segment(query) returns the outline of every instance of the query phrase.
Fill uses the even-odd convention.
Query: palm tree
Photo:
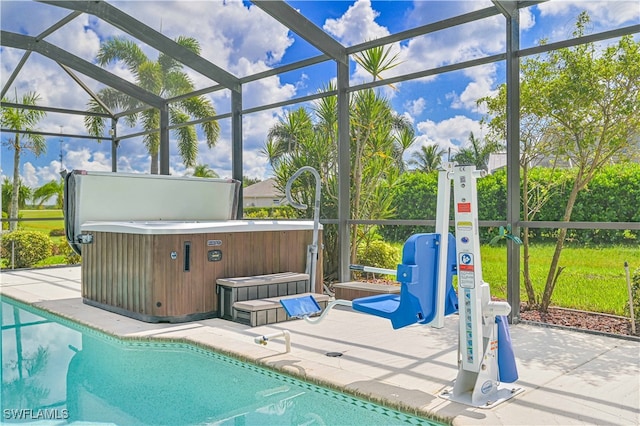
[[[490,154],[497,152],[502,148],[499,143],[491,141],[487,142],[483,142],[482,140],[475,138],[473,132],[470,132],[469,137],[470,147],[460,149],[460,151],[455,155],[454,160],[459,164],[475,165],[477,169],[488,170],[488,165]]]
[[[214,170],[209,167],[209,165],[203,164],[199,164],[194,167],[194,171],[192,175],[193,177],[212,178],[218,178],[219,176]]]
[[[122,61],[134,76],[138,85],[148,91],[162,97],[175,97],[194,91],[193,81],[182,70],[183,64],[160,52],[157,61],[151,61],[137,44],[122,38],[113,38],[102,43],[97,56],[98,65],[103,66],[115,61]],[[140,120],[145,131],[151,131],[143,137],[143,141],[151,157],[150,173],[158,174],[159,134],[160,118],[158,109],[148,109],[138,113],[129,114],[125,118],[125,123],[132,127]],[[169,110],[170,125],[178,125],[186,123],[194,119],[201,120],[215,116],[216,112],[211,102],[202,96],[196,96],[170,104]],[[198,143],[195,125],[184,125],[175,130],[178,143],[178,149],[185,166],[195,167],[198,151]],[[112,88],[105,88],[98,93],[98,97],[110,108],[126,111],[140,107],[144,105]],[[219,126],[216,120],[205,120],[200,125],[206,135],[206,143],[209,148],[215,146],[219,136]],[[105,128],[105,121],[103,117],[95,116],[87,116],[84,123],[91,135],[103,136]],[[200,45],[194,38],[181,36],[176,39],[177,43],[197,54],[200,54]],[[90,99],[88,106],[90,112],[106,112],[95,99]]]
[[[29,151],[38,156],[46,151],[46,144],[44,136],[36,134],[22,134],[18,131],[34,131],[38,122],[47,114],[43,111],[31,109],[13,108],[4,108],[3,106],[0,120],[2,128],[16,131],[13,138],[3,141],[2,144],[14,152],[12,195],[10,204],[9,215],[9,219],[18,219],[19,197],[21,183],[19,171],[20,162],[20,158],[23,151]],[[36,92],[28,92],[23,96],[20,102],[16,92],[14,103],[19,103],[31,106],[35,106],[40,97]],[[14,231],[17,227],[17,221],[11,221],[8,229]],[[3,102],[9,102],[9,101],[3,98]]]
[[[363,67],[363,69],[372,75],[373,81],[382,80],[381,73],[400,65],[401,62],[398,61],[398,53],[392,56],[391,56],[391,49],[387,46],[377,46],[358,53],[354,55],[354,60]],[[396,88],[392,85],[388,85],[394,89]]]
[[[276,161],[282,156],[297,149],[301,141],[313,136],[313,125],[312,120],[308,112],[305,108],[301,107],[291,112],[288,112],[269,130],[267,142],[262,152],[265,153],[272,162]]]
[[[439,148],[437,144],[431,144],[433,145],[421,146],[420,151],[414,152],[408,164],[415,165],[417,169],[426,173],[437,170],[441,163],[441,157],[445,151]]]
[[[58,180],[60,181],[53,180],[45,184],[38,188],[33,192],[33,198],[35,203],[37,203],[38,207],[42,206],[46,202],[55,196],[56,200],[55,207],[62,210],[63,204],[63,197],[64,183],[63,179]]]
[[[13,189],[13,185],[9,178],[5,177],[2,183],[2,211],[9,213],[8,212],[9,208],[11,204],[11,199],[14,193]],[[20,178],[18,188],[18,209],[24,209],[26,206],[28,200],[32,198],[32,192],[31,188],[23,184],[22,180]]]

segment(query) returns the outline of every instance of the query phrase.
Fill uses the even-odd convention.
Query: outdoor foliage
[[[371,90],[356,92],[351,99],[350,109],[351,177],[351,192],[350,209],[353,218],[367,218],[386,219],[392,216],[392,195],[402,169],[402,153],[413,140],[412,133],[407,133],[409,124],[393,113],[389,100]],[[284,193],[287,181],[302,166],[313,166],[320,174],[322,182],[320,214],[324,218],[337,218],[338,183],[337,166],[337,133],[336,96],[328,96],[317,101],[311,111],[302,108],[288,113],[270,131],[264,151],[273,166],[277,189]],[[315,180],[311,174],[303,173],[292,185],[292,194],[296,201],[309,207],[305,211],[298,211],[299,217],[309,218],[313,217],[315,189]],[[335,227],[326,226],[323,233],[325,252],[325,276],[332,276],[337,270],[338,239]],[[354,226],[351,232],[352,262],[356,262],[356,249],[372,228]],[[326,90],[333,90],[331,85]]]
[[[604,166],[577,198],[572,217],[572,221],[605,222],[640,222],[640,164],[629,163]],[[393,208],[396,212],[395,219],[435,220],[437,189],[437,172],[427,173],[415,172],[402,175],[393,195]],[[555,182],[554,188],[550,192],[548,201],[541,207],[535,219],[542,221],[560,221],[577,171],[573,169],[555,169],[544,167],[535,167],[530,170],[530,181],[540,188],[544,188],[544,183],[550,180]],[[501,169],[478,180],[478,212],[480,220],[505,220],[506,206],[506,171]],[[601,244],[640,243],[640,232],[636,230],[569,230],[567,235],[570,242],[582,244]],[[388,241],[403,242],[412,234],[422,232],[433,232],[433,227],[425,226],[382,226],[379,232]],[[550,242],[555,241],[557,231],[545,229],[529,229],[529,236],[533,242]],[[482,243],[488,243],[497,231],[492,228],[480,228],[480,235]]]
[[[363,245],[358,249],[358,263],[367,266],[389,269],[395,270],[399,262],[400,256],[399,250],[389,243],[379,240],[375,240]]]
[[[58,237],[65,236],[65,229],[61,228],[55,228],[57,229],[53,229],[49,232],[49,236],[54,237]]]
[[[81,256],[76,253],[71,247],[67,241],[64,241],[57,245],[57,250],[59,254],[64,256],[65,262],[67,264],[81,264]]]
[[[275,207],[245,207],[243,210],[244,218],[249,219],[289,219],[298,217],[298,213],[293,207],[289,206],[279,206]]]
[[[520,163],[523,185],[523,221],[543,220],[541,208],[550,201],[550,194],[558,189],[566,195],[562,206],[555,211],[559,213],[558,221],[578,221],[579,212],[575,211],[579,200],[603,167],[614,162],[623,162],[638,157],[640,126],[640,44],[630,36],[624,36],[617,42],[603,48],[595,43],[586,43],[550,51],[524,60],[521,65],[520,110],[521,123],[520,136]],[[542,299],[538,304],[529,275],[529,233],[524,228],[524,278],[530,304],[538,305],[544,312],[549,306],[557,278],[562,270],[559,264],[564,243],[576,237],[587,238],[583,233],[561,228],[554,233],[556,248],[551,260]],[[503,84],[496,94],[478,101],[485,105],[490,115],[483,120],[488,125],[490,139],[502,141],[506,133],[506,89]],[[529,175],[531,165],[546,164],[553,168],[570,165],[574,172],[569,186],[559,185],[556,179],[548,180],[546,184],[533,185]],[[576,20],[573,36],[577,38],[585,36],[585,31],[590,25],[589,15],[583,11]],[[605,201],[593,214],[605,218],[609,203]],[[583,200],[581,206],[594,207]],[[605,233],[605,238],[611,238],[611,233]],[[585,209],[583,216],[590,215]]]
[[[33,193],[33,198],[35,203],[40,207],[52,198],[55,197],[55,208],[62,209],[63,205],[63,200],[64,182],[62,178],[58,180],[53,180],[47,183],[36,189]]]
[[[1,111],[0,120],[1,127],[10,131],[15,131],[13,137],[2,141],[2,145],[13,151],[13,171],[11,184],[13,189],[22,187],[22,183],[19,172],[20,163],[22,154],[28,152],[33,153],[36,157],[45,152],[47,147],[44,136],[36,133],[31,133],[23,134],[19,131],[36,131],[38,122],[46,116],[46,112],[39,110],[2,107]],[[11,191],[10,203],[8,211],[10,218],[18,218],[18,213],[20,206],[20,202],[19,198],[22,191],[16,191]],[[35,106],[40,99],[39,94],[32,92],[28,92],[20,99],[18,99],[17,91],[13,102],[31,106]],[[14,230],[18,227],[17,222],[10,222],[9,229]],[[2,102],[9,102],[8,98],[3,98]]]
[[[8,213],[9,215],[9,211],[13,194],[13,184],[9,179],[5,177],[2,183],[2,211]],[[31,198],[32,194],[31,188],[23,184],[22,180],[20,178],[18,186],[18,209],[23,209],[27,206],[27,201]],[[20,217],[18,213],[18,218]]]
[[[2,257],[11,260],[12,244],[14,244],[14,252],[15,268],[21,268],[30,267],[52,255],[52,248],[53,244],[50,238],[41,232],[16,230],[8,233],[2,236]]]
[[[184,71],[181,63],[161,52],[156,61],[150,60],[138,45],[125,39],[116,37],[105,41],[101,45],[96,60],[99,65],[104,66],[114,62],[122,62],[133,75],[138,85],[149,92],[166,97],[175,97],[194,91],[194,84]],[[173,131],[176,136],[179,153],[186,167],[195,167],[198,151],[198,139],[194,125],[183,125],[195,119],[203,120],[200,125],[205,134],[206,145],[210,148],[216,144],[220,129],[216,120],[205,120],[216,115],[215,110],[210,101],[203,96],[196,96],[170,104],[169,109],[169,120],[171,125],[180,126]],[[150,174],[158,174],[160,113],[157,109],[152,108],[125,116],[123,121],[132,127],[140,120],[145,131],[151,132],[143,136],[143,141],[151,157]],[[144,104],[112,88],[106,88],[97,93],[101,102],[109,108],[122,111],[135,110]],[[104,136],[106,123],[104,117],[91,115],[85,117],[85,125],[91,135]],[[190,37],[179,36],[174,42],[200,55],[200,46],[198,41]],[[92,112],[105,112],[103,106],[91,97],[87,109]]]

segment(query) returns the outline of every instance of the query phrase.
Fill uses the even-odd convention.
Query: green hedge
[[[245,207],[243,210],[243,217],[249,219],[290,219],[299,217],[298,216],[296,211],[297,210],[290,206],[279,206],[275,207]]]
[[[595,176],[586,189],[579,193],[570,221],[601,222],[640,222],[640,164],[619,164],[605,167]],[[402,184],[395,189],[394,197],[395,219],[435,219],[437,188],[437,172],[428,173],[414,172],[402,175]],[[531,187],[538,185],[546,189],[551,188],[552,195],[533,220],[538,221],[558,221],[562,218],[577,170],[571,169],[554,170],[537,166],[531,170],[529,176]],[[480,220],[506,220],[506,170],[502,169],[478,180],[478,212]],[[636,230],[572,230],[568,231],[568,240],[585,244],[639,243],[640,239],[640,232]],[[417,232],[433,232],[433,227],[415,226],[386,226],[379,228],[384,240],[400,242]],[[556,230],[532,229],[529,234],[533,241],[553,241]],[[480,231],[481,240],[486,243],[496,234],[498,230],[483,227]]]
[[[15,268],[21,268],[30,267],[52,255],[52,249],[53,245],[52,241],[46,234],[35,231],[29,231],[17,230],[4,234],[2,238],[1,255],[11,263],[12,253],[12,244],[14,251]]]

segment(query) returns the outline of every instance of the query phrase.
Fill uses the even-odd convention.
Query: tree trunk
[[[20,181],[19,167],[20,163],[20,144],[19,135],[16,133],[15,138],[14,153],[13,176],[12,194],[9,212],[9,219],[18,219],[19,205]],[[9,230],[13,231],[17,229],[18,225],[18,221],[9,221]]]
[[[528,306],[532,307],[537,304],[535,291],[531,280],[529,263],[530,255],[529,228],[525,227],[523,230],[523,278],[528,300]],[[523,216],[525,222],[530,220],[528,192],[528,168],[525,164],[523,167],[522,189],[523,199]]]
[[[156,153],[151,153],[151,155],[150,174],[156,175],[159,174],[159,155],[156,151]]]
[[[528,233],[530,228],[526,227],[523,230],[523,273],[524,283],[527,295],[528,302],[528,306],[531,308],[537,305],[535,290],[533,286],[530,274],[530,267],[529,262],[530,256],[529,237]]]
[[[559,232],[554,253],[545,285],[544,292],[540,307],[541,311],[546,312],[551,302],[551,298],[556,284],[556,273],[558,266],[559,260],[567,232],[567,228],[562,228]],[[581,183],[582,173],[578,173],[570,194],[565,210],[563,222],[568,222],[571,216],[572,210],[574,206]]]

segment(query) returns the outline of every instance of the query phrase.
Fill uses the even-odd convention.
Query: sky
[[[233,0],[217,1],[139,1],[109,2],[167,37],[190,36],[199,40],[204,58],[238,77],[243,77],[319,55],[319,51],[251,3]],[[504,82],[505,66],[500,62],[382,87],[378,90],[389,99],[396,113],[406,115],[416,130],[416,142],[404,153],[407,159],[422,146],[436,144],[442,149],[454,152],[467,144],[470,132],[481,138],[486,131],[481,124],[483,113],[476,104],[477,99],[492,94]],[[491,1],[420,0],[412,1],[327,1],[306,0],[287,2],[344,46],[349,46],[491,6]],[[395,43],[390,48],[398,55],[399,65],[383,74],[386,78],[505,52],[505,18],[497,16]],[[536,46],[543,40],[550,42],[571,38],[577,16],[586,9],[592,20],[587,33],[600,32],[640,23],[640,1],[553,0],[520,10],[520,48]],[[20,173],[25,185],[35,188],[59,177],[60,170],[111,171],[111,143],[65,136],[47,136],[47,152],[37,157],[27,151],[21,155]],[[20,74],[7,89],[5,96],[11,101],[33,90],[40,95],[39,106],[85,110],[90,96],[54,61],[33,52],[28,58]],[[336,64],[327,62],[246,84],[243,88],[243,108],[249,108],[313,94],[336,78]],[[311,104],[297,104],[244,115],[243,120],[243,175],[264,180],[272,174],[265,155],[261,153],[269,130],[289,110]],[[43,39],[93,63],[102,42],[125,33],[100,19],[84,14]],[[71,11],[36,2],[1,0],[0,5],[0,27],[5,31],[37,36]],[[222,177],[231,177],[231,119],[222,119],[220,138],[214,148],[208,149],[200,130],[198,163],[208,165]],[[122,140],[117,155],[118,172],[148,173],[150,159],[139,137]],[[38,130],[65,135],[87,135],[82,116],[49,112],[37,125]],[[25,52],[17,49],[0,47],[0,83],[3,88]],[[4,144],[13,134],[2,133],[1,178],[13,176],[13,153]],[[230,111],[230,91],[220,90],[207,95],[219,115]],[[170,145],[170,173],[179,176],[191,173],[181,162],[172,133]],[[371,81],[371,77],[351,60],[350,85]],[[185,69],[197,89],[211,87],[217,83],[189,69]],[[121,63],[115,62],[104,67],[122,78],[133,81],[132,75]],[[90,89],[97,93],[104,85],[81,74],[77,74]],[[128,127],[119,121],[118,135],[135,134],[141,127]],[[150,59],[157,59],[158,52],[146,45],[139,44]]]

